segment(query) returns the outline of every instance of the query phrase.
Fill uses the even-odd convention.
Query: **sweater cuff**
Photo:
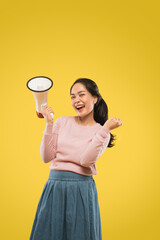
[[[110,134],[110,130],[104,125],[103,125],[99,133],[103,138],[106,138],[108,134],[109,132]]]
[[[46,123],[46,126],[44,132],[43,130],[43,134],[51,135],[52,134],[53,124],[54,123]]]

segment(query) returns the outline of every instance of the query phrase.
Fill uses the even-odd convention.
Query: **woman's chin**
[[[79,117],[85,117],[87,115],[83,113],[78,113],[80,112],[77,113]]]
[[[88,113],[77,113],[80,118],[84,118],[88,116],[90,114]]]

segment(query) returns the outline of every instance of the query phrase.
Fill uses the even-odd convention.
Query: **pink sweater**
[[[63,116],[56,119],[55,123],[47,123],[44,132],[43,130],[43,135],[40,148],[40,152],[43,162],[47,163],[51,161],[50,168],[52,170],[57,170],[72,171],[80,174],[89,176],[97,174],[96,165],[96,160],[100,157],[107,147],[110,139],[110,133],[109,129],[104,126],[102,126],[98,123],[92,126],[83,126],[78,124],[75,120],[75,116]]]

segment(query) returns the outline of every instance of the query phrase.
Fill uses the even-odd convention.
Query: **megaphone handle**
[[[45,103],[41,105],[41,109],[43,109],[43,107],[47,105],[47,103]],[[52,118],[53,119],[54,119],[54,115],[55,114],[51,113],[50,114]],[[43,115],[42,114],[42,116],[43,116]]]

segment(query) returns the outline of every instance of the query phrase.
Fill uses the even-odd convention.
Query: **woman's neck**
[[[93,117],[93,113],[91,114],[90,114],[86,116],[82,117],[78,116],[76,118],[78,124],[86,126],[91,126],[96,124],[96,122]]]

